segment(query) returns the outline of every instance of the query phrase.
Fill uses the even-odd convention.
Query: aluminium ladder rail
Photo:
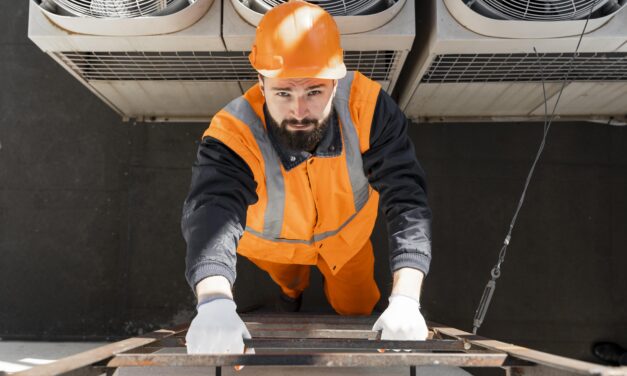
[[[416,366],[431,365],[466,367],[496,367],[504,369],[507,375],[518,376],[551,376],[574,375],[627,376],[627,367],[610,367],[571,359],[485,338],[453,328],[429,322],[430,339],[423,341],[387,341],[378,339],[379,333],[370,330],[376,318],[372,316],[363,317],[293,314],[243,314],[242,317],[254,339],[244,341],[246,345],[255,349],[256,354],[187,355],[185,349],[185,336],[188,325],[168,330],[161,330],[110,344],[14,374],[22,376],[47,375],[111,375],[119,367],[172,367],[172,374],[178,374],[176,367],[207,367],[218,375],[222,374],[222,367],[241,365],[256,367],[273,366],[345,367],[406,367],[409,375],[416,375]],[[406,350],[380,352],[381,348]]]

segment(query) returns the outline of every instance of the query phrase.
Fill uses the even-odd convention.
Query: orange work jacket
[[[380,85],[358,72],[348,72],[347,76],[339,81],[333,104],[339,122],[342,139],[342,153],[335,157],[312,157],[288,171],[284,167],[269,138],[263,111],[264,99],[258,84],[249,89],[244,95],[234,100],[214,116],[203,137],[210,136],[220,141],[240,156],[250,168],[257,184],[256,193],[259,201],[248,207],[245,231],[238,245],[237,252],[244,256],[279,263],[316,265],[318,257],[322,257],[334,273],[338,272],[347,261],[361,249],[370,236],[376,219],[378,207],[378,193],[372,189],[363,171],[362,154],[368,150],[371,125]]]

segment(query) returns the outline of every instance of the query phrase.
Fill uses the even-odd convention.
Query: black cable
[[[526,193],[535,169],[537,163],[545,146],[548,133],[551,125],[555,117],[555,113],[565,87],[574,66],[573,62],[578,56],[578,51],[589,21],[598,0],[595,0],[591,7],[578,41],[575,51],[569,63],[569,68],[564,78],[554,106],[550,116],[548,114],[548,107],[543,69],[541,67],[541,78],[544,100],[544,118],[543,137],[535,158],[527,177],[523,190],[516,209],[510,224],[509,229],[499,253],[499,258],[496,265],[491,269],[491,277],[485,287],[478,307],[475,313],[473,324],[473,334],[477,334],[478,329],[482,324],[484,320],[496,287],[496,280],[501,276],[501,266],[504,262],[508,246],[511,240],[511,235],[521,208],[525,199]],[[534,46],[534,51],[538,59],[541,58]]]

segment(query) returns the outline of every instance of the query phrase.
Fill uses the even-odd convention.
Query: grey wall
[[[0,6],[0,316],[0,338],[52,339],[120,337],[188,321],[193,315],[194,299],[183,277],[185,250],[179,227],[181,205],[189,185],[190,169],[204,124],[137,124],[120,122],[119,117],[26,38],[27,1],[1,1]],[[589,359],[588,348],[593,340],[612,339],[627,345],[627,129],[588,123],[555,123],[517,224],[490,313],[480,334],[566,355]],[[432,270],[425,283],[423,310],[428,319],[470,330],[475,309],[496,258],[542,134],[542,124],[420,124],[410,130],[420,160],[428,174],[430,200],[434,213]],[[236,296],[241,309],[271,303],[278,291],[268,278],[245,260],[240,260]],[[380,220],[373,236],[378,260],[376,275],[383,292],[390,289],[385,228]],[[331,312],[321,292],[320,275],[314,272],[312,285],[305,295],[304,311]],[[377,308],[385,309],[384,299]]]

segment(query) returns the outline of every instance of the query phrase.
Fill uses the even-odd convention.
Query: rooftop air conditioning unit
[[[311,2],[321,6],[334,16],[340,31],[345,63],[348,70],[358,70],[365,75],[379,82],[384,90],[391,92],[395,86],[401,69],[415,38],[415,5],[413,0],[320,0]],[[285,0],[223,0],[224,11],[223,24],[223,36],[227,50],[233,53],[239,53],[241,57],[241,73],[244,78],[241,83],[244,90],[256,82],[258,76],[248,62],[248,55],[254,40],[255,29],[264,13]]]
[[[30,0],[28,36],[31,40],[125,119],[168,121],[184,120],[193,121],[205,121],[234,98],[242,94],[238,73],[232,63],[233,54],[227,52],[221,36],[221,22],[222,4],[219,0]]]
[[[553,108],[564,79],[568,79],[555,114],[563,118],[605,119],[612,118],[624,119],[627,112],[627,20],[626,0],[424,0],[418,14],[425,14],[424,30],[419,31],[421,49],[412,51],[407,64],[411,69],[403,73],[399,104],[407,115],[414,120],[438,121],[442,120],[515,119],[540,119],[544,114],[543,79],[546,84],[549,111]],[[574,54],[588,15],[591,15],[577,55]]]

